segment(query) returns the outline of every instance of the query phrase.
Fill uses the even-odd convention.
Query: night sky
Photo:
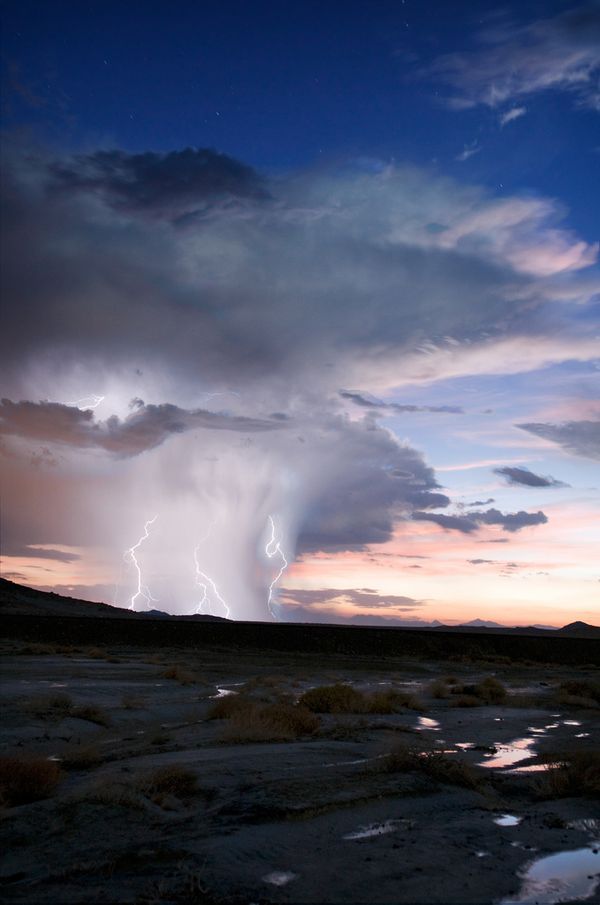
[[[2,3],[3,301],[0,449],[3,468],[2,575],[27,584],[135,609],[155,608],[174,613],[210,612],[235,618],[388,624],[458,623],[478,618],[506,624],[561,625],[575,619],[598,622],[599,415],[600,3],[296,2],[17,2]]]

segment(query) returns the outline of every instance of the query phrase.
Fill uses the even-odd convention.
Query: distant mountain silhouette
[[[557,630],[561,634],[596,637],[600,637],[600,627],[588,624],[582,621],[574,621]]]
[[[173,616],[160,610],[134,611],[99,602],[94,602],[68,597],[47,591],[42,591],[0,578],[0,613],[4,615],[44,615],[132,619],[136,620],[147,619],[189,620],[202,621],[227,621],[223,617],[208,615]]]

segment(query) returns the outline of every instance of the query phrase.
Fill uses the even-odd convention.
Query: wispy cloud
[[[518,106],[510,109],[501,115],[499,120],[501,128],[509,123],[514,121],[519,118],[523,116],[527,113],[527,108],[523,106]]]
[[[600,70],[600,9],[595,2],[566,11],[552,18],[539,19],[524,25],[499,23],[479,33],[476,49],[441,56],[422,74],[440,79],[456,92],[449,99],[449,106],[456,110],[467,109],[480,104],[495,108],[508,102],[549,90],[571,93],[581,105],[600,111],[600,92],[598,88],[598,74]]]

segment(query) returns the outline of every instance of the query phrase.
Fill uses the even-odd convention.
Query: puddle
[[[522,817],[517,816],[508,814],[504,814],[494,818],[494,823],[500,826],[506,827],[510,827],[519,825],[522,821]]]
[[[590,736],[590,733],[588,732],[581,732],[583,733],[578,733],[574,736],[577,738],[585,738]]]
[[[62,762],[63,758],[57,755],[51,755],[47,757],[48,762],[49,761],[55,762],[57,763]]]
[[[210,696],[210,699],[219,699],[225,697],[235,695],[240,693],[223,686],[216,686],[217,690],[217,694]],[[238,684],[244,684],[242,683],[235,683]]]
[[[475,747],[475,743],[473,742],[462,742],[460,743],[456,743],[456,747],[463,750],[467,750],[471,749]]]
[[[513,774],[530,773],[540,772],[546,769],[546,765],[542,763],[514,767],[505,771],[507,773]]]
[[[56,683],[51,683],[50,687],[55,688],[64,688],[68,687],[68,683],[64,683],[54,682]]]
[[[554,722],[545,726],[546,731],[547,730],[551,729],[558,728],[559,724],[558,722]]]
[[[562,725],[569,726],[573,726],[578,727],[582,725],[580,721],[576,720],[564,720]]]
[[[482,851],[477,851],[476,853],[475,851],[475,856],[479,858],[489,857],[491,854],[490,852]]]
[[[426,717],[420,716],[418,719],[417,729],[425,729],[433,731],[439,731],[440,725],[438,721],[434,719]]]
[[[497,753],[486,757],[478,766],[493,768],[500,768],[511,767],[523,760],[536,755],[532,749],[536,740],[535,738],[523,738],[517,739],[506,745],[497,744]]]
[[[286,885],[297,877],[297,874],[290,871],[274,871],[262,877],[263,882],[279,887],[285,886]]]
[[[529,726],[531,727],[527,727],[527,730],[533,733],[540,734],[545,734],[547,728],[543,727],[538,728]]]
[[[594,892],[600,883],[600,853],[597,847],[588,847],[575,850],[562,852],[536,859],[519,873],[524,885],[516,898],[506,898],[501,901],[501,905],[524,905],[529,902],[533,905],[552,905],[562,902],[588,899]]]
[[[503,718],[498,717],[493,719],[495,720],[493,721],[499,722],[503,721]]]
[[[402,821],[391,819],[381,823],[375,823],[360,827],[355,831],[342,836],[344,840],[357,840],[375,837],[396,831],[402,822]]]

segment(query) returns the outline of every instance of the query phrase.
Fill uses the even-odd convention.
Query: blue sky
[[[556,624],[597,615],[598,570],[591,551],[597,542],[599,321],[600,5],[561,2],[483,3],[350,2],[346,3],[28,2],[4,2],[3,123],[6,156],[10,303],[4,391],[11,402],[0,418],[16,493],[7,510],[4,569],[19,579],[127,604],[135,594],[135,571],[122,557],[152,514],[145,503],[150,480],[161,514],[146,545],[146,571],[173,611],[188,611],[204,586],[205,606],[219,607],[191,567],[194,538],[205,537],[206,571],[229,587],[229,550],[239,551],[239,614],[260,618],[275,564],[262,556],[271,504],[290,566],[282,579],[278,618],[462,621],[471,617]],[[42,497],[78,500],[51,525],[25,505],[33,467]],[[496,468],[520,468],[569,486],[509,481]],[[163,477],[172,468],[187,475],[188,496]],[[372,602],[326,591],[372,588]],[[104,397],[95,409],[73,404],[91,393]],[[403,569],[407,548],[426,560]],[[237,537],[236,504],[249,522]],[[95,528],[81,526],[93,510]],[[124,530],[112,537],[115,516]]]

